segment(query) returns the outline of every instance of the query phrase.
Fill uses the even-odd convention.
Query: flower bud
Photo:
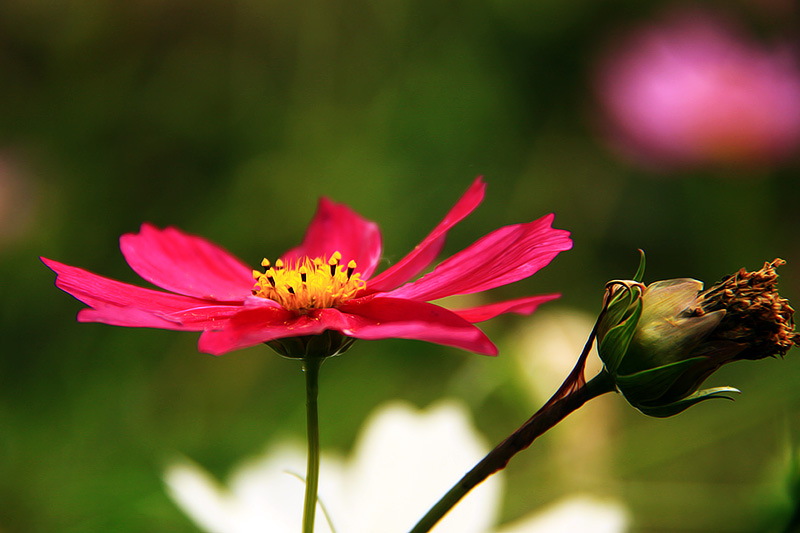
[[[785,263],[781,258],[765,264],[762,269],[751,273],[744,269],[725,278],[704,292],[702,282],[691,279],[677,279],[655,282],[646,286],[641,283],[644,267],[643,258],[639,270],[632,281],[612,281],[607,286],[605,306],[597,327],[598,352],[617,387],[629,403],[645,414],[660,417],[672,416],[701,401],[713,398],[727,398],[726,393],[740,392],[730,386],[698,390],[704,380],[724,364],[741,359],[753,360],[784,355],[794,345],[800,343],[800,335],[794,332],[793,310],[788,301],[778,295],[776,267]]]

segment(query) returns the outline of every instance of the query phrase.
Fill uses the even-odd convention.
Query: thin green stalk
[[[476,486],[493,474],[505,467],[513,456],[530,446],[534,440],[580,407],[589,400],[617,389],[612,376],[604,370],[587,383],[584,377],[585,364],[596,337],[600,322],[607,309],[605,304],[589,336],[574,368],[553,396],[530,418],[519,428],[491,451],[440,499],[409,533],[427,533],[462,499]]]
[[[305,374],[306,390],[307,432],[308,449],[306,483],[303,523],[303,533],[313,533],[317,500],[320,459],[320,446],[317,403],[318,393],[318,377],[323,358],[309,357],[303,360],[303,370]]]
[[[415,526],[410,533],[427,533],[472,489],[494,473],[504,468],[515,454],[526,448],[539,436],[555,425],[590,399],[615,390],[614,382],[610,375],[604,371],[590,381],[574,389],[564,392],[562,387],[556,395],[516,431],[496,447],[444,495]]]

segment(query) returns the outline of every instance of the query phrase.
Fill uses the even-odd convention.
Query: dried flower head
[[[743,268],[735,274],[724,278],[708,290],[702,293],[698,299],[700,305],[691,311],[696,315],[701,315],[719,310],[725,310],[725,315],[711,336],[711,340],[719,342],[729,341],[737,345],[741,350],[735,358],[755,360],[778,355],[784,356],[793,345],[800,343],[800,335],[794,331],[793,309],[787,300],[779,295],[777,285],[778,275],[775,268],[786,263],[781,258],[765,263],[762,269],[749,273]]]
[[[656,282],[646,286],[641,283],[643,263],[633,281],[614,281],[607,286],[606,305],[598,327],[598,351],[608,371],[614,378],[618,389],[634,407],[646,414],[654,416],[670,416],[706,399],[724,397],[737,389],[726,387],[698,390],[704,381],[724,364],[741,359],[756,360],[779,355],[783,357],[793,345],[800,344],[800,334],[795,332],[792,306],[778,294],[776,268],[786,262],[777,258],[758,271],[748,272],[744,268],[704,291],[702,282],[690,279],[676,279]]]

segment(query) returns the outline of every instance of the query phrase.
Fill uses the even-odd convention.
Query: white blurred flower
[[[323,506],[317,509],[316,532],[333,532],[326,519],[326,514],[338,533],[407,532],[429,508],[465,473],[487,453],[489,448],[483,438],[472,428],[467,410],[456,402],[443,402],[422,412],[396,401],[377,409],[366,423],[351,457],[347,461],[323,455],[320,476],[320,500]],[[301,529],[304,483],[305,460],[302,445],[282,444],[271,448],[261,457],[240,465],[232,475],[227,487],[221,485],[200,467],[187,461],[175,463],[164,473],[171,498],[204,530],[211,533],[295,533]],[[626,530],[627,514],[619,505],[583,498],[565,501],[501,530],[494,529],[501,503],[502,473],[498,473],[476,488],[436,526],[435,533],[524,533],[572,531],[619,532]],[[590,530],[580,524],[591,524]]]
[[[627,530],[629,521],[626,511],[618,504],[588,496],[574,496],[562,500],[533,515],[502,528],[498,533],[575,533],[580,532],[603,533],[619,533]]]
[[[171,496],[202,529],[211,533],[244,533],[260,531],[291,532],[300,531],[304,483],[300,477],[304,471],[304,458],[300,447],[283,444],[272,449],[261,458],[241,464],[231,478],[228,486],[222,486],[200,466],[185,461],[173,464],[164,474]],[[318,505],[317,512],[320,517],[319,526],[325,525],[323,512]],[[323,472],[323,483],[330,483],[332,479],[328,472]],[[322,531],[329,532],[327,528],[317,528]]]

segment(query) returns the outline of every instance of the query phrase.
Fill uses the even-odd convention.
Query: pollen
[[[337,251],[330,257],[318,257],[314,258],[304,257],[291,261],[277,260],[273,266],[268,259],[264,259],[261,263],[266,272],[253,271],[253,277],[256,282],[252,291],[254,296],[270,299],[277,302],[287,310],[299,310],[335,307],[344,302],[351,299],[360,291],[366,287],[366,281],[361,279],[361,274],[356,272],[357,264],[352,260],[345,265],[341,264],[341,254]]]

